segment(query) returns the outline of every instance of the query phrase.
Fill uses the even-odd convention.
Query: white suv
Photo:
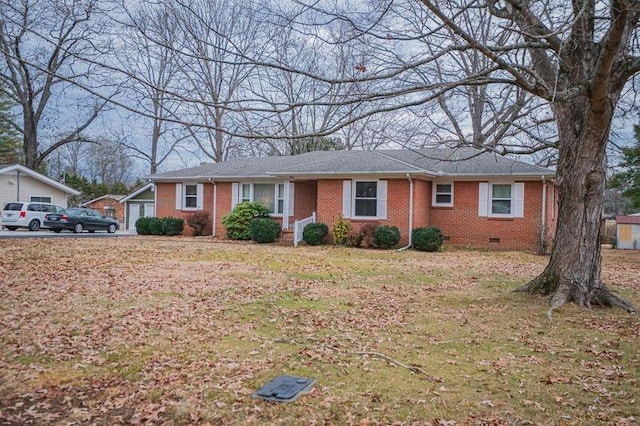
[[[62,211],[63,207],[53,204],[41,202],[21,202],[10,202],[5,205],[0,215],[0,221],[2,226],[12,231],[18,228],[27,228],[31,231],[37,231],[43,226],[46,214],[55,213]]]

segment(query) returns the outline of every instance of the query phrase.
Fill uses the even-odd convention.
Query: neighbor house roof
[[[618,215],[620,216],[616,216],[616,223],[619,224],[640,224],[640,216],[634,215],[628,215],[626,216],[622,215]]]
[[[126,196],[124,195],[111,194],[107,194],[102,196],[83,203],[82,202],[81,206],[86,206],[95,202],[105,199],[109,198],[114,200],[115,201],[119,202],[121,200]]]
[[[154,183],[147,183],[147,184],[141,187],[129,194],[120,199],[120,203],[123,203],[150,189],[154,187]]]
[[[276,176],[309,177],[385,174],[390,175],[420,174],[428,176],[460,177],[481,176],[520,176],[527,177],[554,176],[554,171],[519,161],[515,159],[471,148],[446,149],[442,148],[426,148],[417,150],[404,149],[400,150],[334,151],[319,151],[290,156],[247,158],[240,158],[218,163],[205,164],[195,167],[147,176],[154,181],[173,181],[177,179],[197,179],[228,180],[242,178],[267,178]]]
[[[0,165],[0,174],[8,173],[13,172],[19,172],[51,186],[66,193],[70,195],[79,195],[81,192],[61,183],[54,180],[22,165],[16,164],[10,164],[8,165]]]

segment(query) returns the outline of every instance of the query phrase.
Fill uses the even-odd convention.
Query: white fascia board
[[[72,195],[80,195],[81,192],[41,174],[30,169],[24,166],[15,164],[4,168],[0,170],[0,174],[12,171],[18,171],[34,178],[66,193]]]

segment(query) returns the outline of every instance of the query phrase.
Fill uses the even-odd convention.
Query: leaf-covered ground
[[[131,237],[115,239],[0,240],[0,424],[424,424],[447,425],[484,424],[640,424],[640,318],[618,310],[582,310],[570,304],[557,311],[551,321],[546,320],[547,300],[511,291],[540,272],[549,258],[514,252],[447,251],[443,253],[396,252],[323,247],[301,247],[224,243],[204,239]],[[637,251],[605,251],[603,274],[608,286],[640,306],[640,256]],[[317,379],[315,389],[292,404],[276,404],[253,399],[250,394],[269,380],[284,373]]]

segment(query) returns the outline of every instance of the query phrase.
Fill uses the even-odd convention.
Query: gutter
[[[542,198],[541,221],[540,250],[543,255],[546,251],[546,209],[547,187],[547,183],[544,175],[541,177],[542,181]]]
[[[217,183],[215,182],[210,178],[208,178],[209,183],[213,184],[214,186],[213,199],[212,222],[212,232],[211,236],[214,237],[216,236],[216,224],[217,218],[216,214],[217,210]]]
[[[409,192],[410,192],[409,197],[409,234],[408,245],[398,249],[395,251],[400,252],[406,250],[412,246],[412,232],[413,228],[414,198],[414,182],[409,173],[407,173],[406,176],[409,181],[410,185]]]

